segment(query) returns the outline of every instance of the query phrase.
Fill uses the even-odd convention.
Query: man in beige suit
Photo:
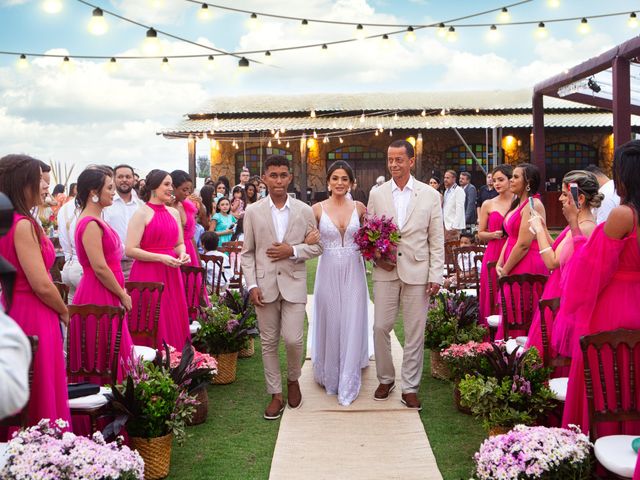
[[[288,404],[290,408],[300,408],[302,398],[298,382],[301,371],[303,348],[303,328],[307,295],[307,278],[305,261],[323,253],[312,209],[306,204],[287,195],[287,188],[292,179],[288,160],[282,156],[272,156],[266,160],[263,180],[268,188],[269,196],[249,206],[244,214],[244,242],[241,259],[242,267],[252,302],[256,306],[267,392],[271,394],[272,398],[264,413],[264,418],[270,420],[279,418],[284,408],[278,349],[281,335],[284,340],[287,356]]]
[[[387,400],[395,385],[395,372],[391,354],[390,333],[394,326],[400,305],[402,305],[405,339],[401,377],[402,401],[408,408],[421,410],[421,404],[417,396],[423,368],[424,346],[424,335],[429,296],[437,293],[443,280],[444,254],[444,238],[440,194],[428,185],[418,181],[410,174],[415,162],[413,145],[404,140],[396,140],[389,146],[387,165],[392,179],[371,192],[368,207],[368,214],[393,218],[400,231],[396,265],[378,260],[373,271],[374,288],[374,345],[377,375],[380,384],[374,394],[374,400]]]

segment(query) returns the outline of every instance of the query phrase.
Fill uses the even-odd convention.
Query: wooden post
[[[631,140],[630,109],[630,63],[628,59],[618,56],[613,61],[613,121],[614,149]]]
[[[533,164],[537,166],[540,172],[541,181],[540,188],[541,193],[546,191],[546,177],[545,154],[544,114],[543,99],[543,95],[540,93],[534,93],[532,101],[533,131]]]
[[[300,199],[305,202],[307,201],[307,172],[308,150],[306,142],[306,134],[303,133],[300,142],[301,165],[300,174],[301,177],[300,182]]]
[[[194,187],[196,183],[196,138],[189,134],[188,141],[188,172],[193,182]]]

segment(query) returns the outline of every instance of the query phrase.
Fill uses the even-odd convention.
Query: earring
[[[91,199],[93,203],[97,203],[99,202],[99,198],[98,196],[94,194],[91,198]]]
[[[528,193],[530,191],[530,187],[531,186],[527,185],[526,190]]]
[[[331,188],[329,185],[327,188],[328,193],[329,192],[331,192]]]

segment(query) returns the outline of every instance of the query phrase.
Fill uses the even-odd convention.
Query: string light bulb
[[[364,111],[361,115],[359,120],[361,124],[364,124],[365,122],[365,116]]]
[[[249,66],[249,62],[247,58],[246,57],[242,57],[239,61],[238,63],[238,67],[241,68],[248,68]]]
[[[308,20],[304,19],[301,22],[301,26],[308,26],[309,23]]]
[[[393,119],[394,121],[398,121],[399,119],[399,117],[397,113],[398,112],[394,113]]]
[[[389,136],[392,137],[393,135],[393,131],[391,130],[389,130]]]
[[[324,140],[323,138],[323,143],[329,143],[329,139],[328,135],[325,135]]]
[[[457,39],[457,34],[455,28],[456,27],[450,26],[447,32],[447,37],[446,37],[449,42],[455,42]]]
[[[256,30],[259,26],[260,21],[259,23],[258,17],[256,13],[252,13],[247,21],[247,25],[250,30]]]
[[[272,147],[272,143],[270,139],[267,144],[267,147],[270,148]]]
[[[213,55],[209,55],[207,61],[207,68],[209,69],[213,69],[215,66],[215,62],[214,64],[215,58]]]
[[[153,28],[149,28],[146,33],[146,35],[143,46],[143,52],[148,56],[158,56],[160,49],[159,39],[158,39],[156,30]]]
[[[268,50],[267,50],[264,55],[265,55],[264,62],[265,64],[270,65],[272,62],[272,55],[270,51]]]
[[[355,37],[359,40],[363,40],[365,38],[365,34],[363,25],[361,24],[357,24],[356,29]]]
[[[207,3],[203,3],[198,11],[198,18],[203,21],[207,21],[211,19],[211,12],[209,8]]]
[[[65,56],[63,59],[62,66],[62,70],[66,72],[68,72],[70,71],[72,67],[71,62],[68,56]]]
[[[583,17],[580,22],[579,26],[578,27],[578,31],[579,33],[584,35],[589,33],[591,29],[587,19]]]
[[[321,47],[321,52],[326,53],[328,50],[328,46],[325,44],[324,43]]]
[[[444,38],[447,32],[446,27],[444,23],[439,23],[437,30],[437,34],[439,37]]]
[[[409,26],[404,36],[405,41],[409,42],[407,43],[412,43],[416,41],[416,35],[412,26]]]
[[[111,73],[113,73],[117,71],[117,62],[115,57],[112,57],[107,64],[107,70]]]
[[[558,8],[560,5],[560,0],[548,0],[547,2],[549,7],[552,8]]]
[[[164,72],[168,72],[170,69],[169,61],[167,57],[165,57],[162,59],[161,66],[161,70]]]
[[[511,16],[507,8],[508,7],[503,7],[500,12],[498,16],[499,21],[502,23],[506,23],[510,21],[511,20]]]
[[[375,136],[379,136],[379,130],[376,129],[374,133]]]
[[[631,12],[628,19],[627,24],[630,28],[634,29],[638,27],[638,23],[637,16],[635,12]]]
[[[495,24],[491,25],[489,30],[487,34],[487,40],[491,42],[495,42],[499,40],[500,36],[500,34]]]
[[[29,64],[28,59],[27,61],[26,55],[23,54],[22,53],[17,61],[17,65],[18,69],[24,70],[24,69],[28,68]]]
[[[316,118],[316,114],[315,109],[311,109],[310,116],[310,118]]]
[[[290,143],[288,140],[286,143],[286,148],[290,148]]]
[[[44,0],[42,7],[44,11],[50,14],[55,14],[59,13],[62,9],[63,5],[61,0]]]
[[[423,109],[421,113],[422,118],[423,117],[426,117],[426,109]]]
[[[538,26],[536,30],[535,34],[537,38],[542,39],[546,38],[548,36],[548,32],[544,23],[545,22],[539,22]]]
[[[342,144],[344,143],[344,141],[342,137],[339,137],[339,143]]]
[[[313,138],[315,139],[319,138],[318,137],[316,130],[314,130],[313,133]]]
[[[96,36],[100,36],[105,34],[108,30],[108,25],[104,17],[103,10],[99,8],[95,8],[93,11],[92,16],[88,24],[88,28],[89,32]]]

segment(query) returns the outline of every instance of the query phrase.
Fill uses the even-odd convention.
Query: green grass
[[[268,478],[280,421],[265,421],[261,416],[269,400],[265,390],[259,342],[256,342],[256,354],[251,358],[238,360],[237,381],[229,385],[213,385],[208,387],[209,399],[209,416],[204,424],[189,428],[190,437],[183,446],[174,445],[172,453],[170,479],[177,480],[198,479],[259,480]],[[425,364],[420,394],[423,405],[421,417],[440,470],[445,480],[455,480],[469,478],[473,463],[472,456],[486,436],[479,422],[472,417],[459,412],[454,408],[451,383],[433,379],[430,374],[429,353],[425,351]],[[308,270],[307,283],[308,293],[313,293],[317,259],[307,262]],[[402,322],[400,318],[394,329],[401,343],[404,339]],[[283,372],[285,365],[284,351],[281,347],[280,355]],[[369,289],[371,293],[371,278],[368,274]]]

